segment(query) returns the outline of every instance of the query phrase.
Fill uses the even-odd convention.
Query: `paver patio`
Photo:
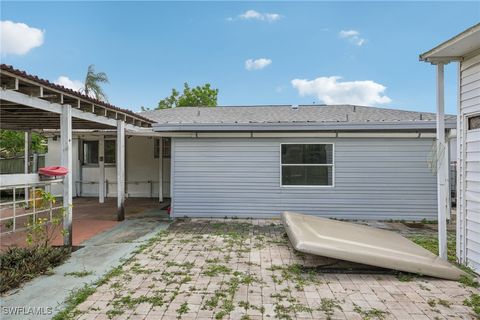
[[[343,264],[333,260],[297,253],[291,248],[280,220],[178,220],[164,233],[160,234],[116,272],[72,313],[76,319],[288,319],[475,319],[473,311],[462,303],[474,293],[480,294],[479,290],[465,286],[457,282],[423,277],[401,277],[376,269],[374,274],[361,274],[365,266]],[[330,273],[319,272],[319,266],[338,269],[345,272]],[[347,272],[350,267],[355,270]]]

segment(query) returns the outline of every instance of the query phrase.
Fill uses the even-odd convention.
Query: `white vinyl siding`
[[[173,138],[172,161],[172,170],[173,214],[177,217],[187,216],[194,217],[222,217],[227,216],[250,217],[266,217],[276,216],[283,210],[297,211],[322,216],[355,219],[404,219],[415,220],[436,218],[436,176],[428,169],[428,156],[433,144],[433,139],[373,138],[350,139],[346,138],[252,138]],[[335,143],[335,188],[315,188],[307,187],[285,188],[280,185],[280,143]]]
[[[480,129],[469,130],[468,125],[468,118],[473,116],[480,115],[480,54],[463,61],[460,68],[460,110],[459,121],[460,123],[458,132],[459,140],[459,191],[457,204],[458,218],[457,254],[462,262],[475,269],[477,272],[480,271]]]

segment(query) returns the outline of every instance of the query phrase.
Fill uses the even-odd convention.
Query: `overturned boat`
[[[289,238],[294,248],[301,252],[373,266],[452,280],[457,280],[466,273],[453,265],[397,233],[348,222],[339,221],[291,212],[282,212],[282,220]]]

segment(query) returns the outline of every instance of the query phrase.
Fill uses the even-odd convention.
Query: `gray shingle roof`
[[[429,129],[435,123],[436,115],[431,113],[409,111],[372,107],[345,105],[302,105],[295,109],[291,106],[248,106],[208,108],[190,107],[182,107],[141,112],[141,115],[154,121],[153,127],[159,129],[163,127],[174,128],[211,125],[218,126],[222,125],[226,126],[263,125],[274,124],[281,125],[298,124],[311,125],[334,124],[338,126],[344,124],[403,123],[428,124]],[[456,117],[449,114],[446,118],[448,122],[454,123]]]

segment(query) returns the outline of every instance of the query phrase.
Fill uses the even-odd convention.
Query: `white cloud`
[[[227,21],[242,20],[253,20],[270,22],[274,22],[280,20],[282,17],[282,15],[275,13],[263,13],[253,10],[247,10],[247,11],[241,14],[234,18],[231,17],[227,18]]]
[[[76,91],[80,91],[84,88],[84,84],[82,81],[76,80],[71,80],[69,77],[65,76],[59,76],[55,82],[56,84],[61,85],[65,87]]]
[[[339,32],[339,36],[342,38],[348,39],[351,42],[358,46],[363,46],[361,45],[365,44],[366,40],[367,39],[360,37],[360,32],[356,30],[343,30]]]
[[[384,94],[386,87],[371,80],[357,81],[338,81],[342,78],[338,76],[332,76],[330,77],[320,77],[312,80],[302,79],[295,79],[291,81],[292,86],[297,90],[301,96],[315,96],[324,103],[329,104],[343,104],[366,105],[373,105],[386,104],[391,102],[390,98]]]
[[[272,59],[260,58],[258,59],[249,59],[245,61],[245,66],[246,70],[251,71],[256,70],[260,70],[266,67],[272,63]]]
[[[39,29],[31,27],[23,23],[17,23],[7,20],[0,22],[0,52],[4,55],[8,54],[21,55],[28,53],[33,48],[41,46],[44,41],[44,34],[45,32]]]

